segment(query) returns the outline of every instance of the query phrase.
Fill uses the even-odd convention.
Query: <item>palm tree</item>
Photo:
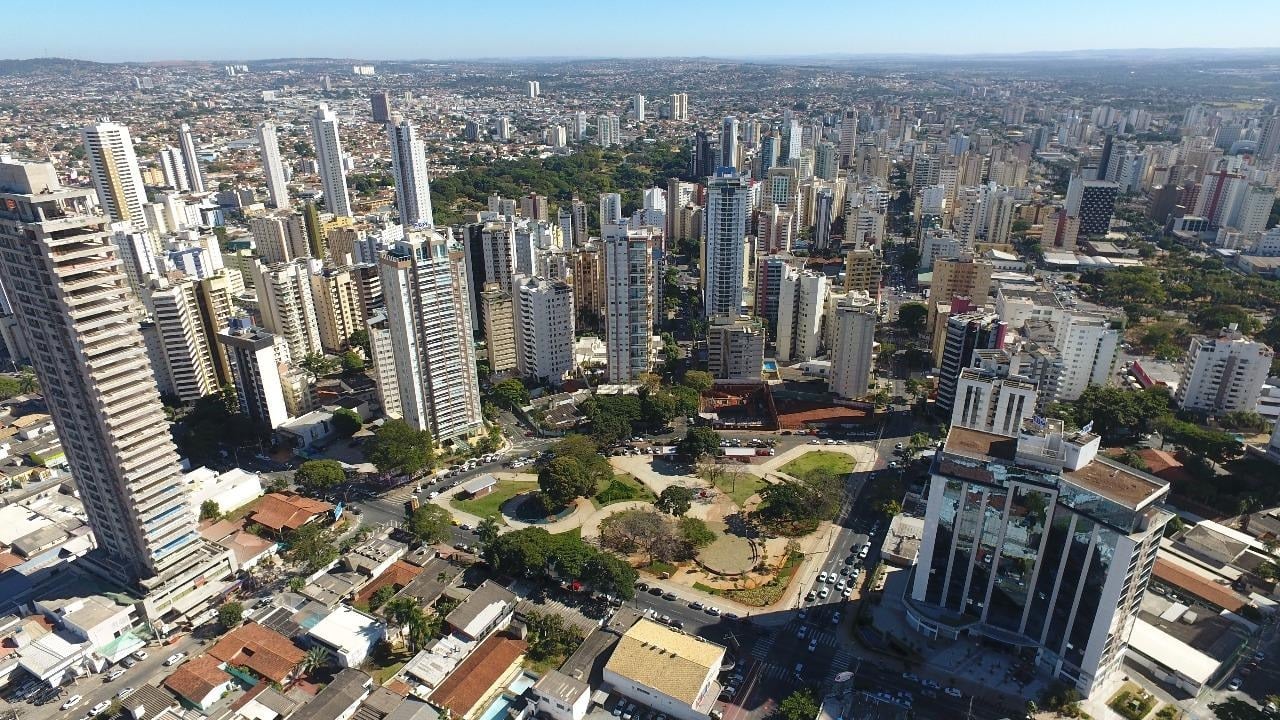
[[[328,652],[324,647],[318,646],[314,646],[307,651],[299,664],[299,669],[305,674],[309,674],[313,671],[323,667],[327,664],[329,657]]]
[[[491,515],[482,519],[477,525],[476,532],[482,546],[486,547],[498,537],[500,529],[499,523],[495,516]]]
[[[22,394],[26,394],[38,391],[39,385],[33,369],[29,366],[23,366],[20,370],[18,376],[19,389]]]

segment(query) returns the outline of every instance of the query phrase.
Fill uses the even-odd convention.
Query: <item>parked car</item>
[[[148,655],[146,651],[141,649],[133,652],[131,655],[135,660],[141,661],[147,659]]]
[[[105,700],[96,704],[90,709],[89,714],[90,717],[95,716],[106,711],[111,705],[110,701]]]
[[[126,671],[122,668],[116,668],[108,673],[105,678],[106,681],[109,682],[113,681],[124,675]]]
[[[170,655],[164,662],[164,666],[171,667],[183,661],[187,656],[185,652],[180,652]]]
[[[83,696],[76,694],[71,696],[60,706],[60,710],[65,711],[72,709],[81,702]]]

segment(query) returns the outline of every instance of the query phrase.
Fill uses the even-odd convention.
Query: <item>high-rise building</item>
[[[778,254],[760,256],[757,262],[754,307],[756,315],[764,319],[769,338],[777,338],[780,307],[782,300],[782,280],[787,269],[789,256]]]
[[[704,306],[706,317],[720,316],[739,317],[743,301],[743,287],[746,225],[748,214],[750,187],[747,178],[733,171],[721,171],[711,178],[706,191],[707,203],[703,216],[705,251]]]
[[[1105,235],[1109,230],[1119,190],[1117,183],[1100,180],[1086,180],[1077,175],[1072,177],[1068,187],[1065,210],[1068,216],[1080,218],[1078,232],[1083,235]]]
[[[189,188],[194,192],[201,193],[205,192],[206,187],[195,145],[194,138],[190,126],[183,122],[179,129],[179,143],[187,173]]]
[[[365,328],[366,318],[360,280],[355,268],[348,266],[314,269],[311,275],[312,295],[314,300],[317,325],[321,346],[328,352],[336,354],[348,349],[350,336],[358,330]]]
[[[371,118],[373,122],[384,124],[390,122],[392,115],[391,103],[388,91],[377,91],[370,94],[369,98],[371,106]]]
[[[936,411],[942,418],[949,418],[952,414],[961,370],[972,366],[975,351],[1002,348],[1006,338],[1007,326],[996,313],[979,310],[950,315],[946,320],[946,333],[939,365]]]
[[[1015,438],[1027,419],[1035,415],[1037,404],[1037,386],[1029,377],[1019,374],[1015,356],[1002,349],[990,350],[976,350],[970,367],[962,369],[958,379],[953,411],[950,422],[953,427],[963,427]]]
[[[738,119],[732,115],[723,119],[720,137],[720,153],[718,171],[724,168],[738,169],[740,162],[740,150],[739,143],[740,131]]]
[[[1063,365],[1057,400],[1064,401],[1075,401],[1089,385],[1106,385],[1111,378],[1118,355],[1122,332],[1113,328],[1110,319],[1105,316],[1073,312],[1065,315],[1057,325],[1054,344],[1060,353]]]
[[[877,318],[875,301],[864,295],[851,293],[836,304],[834,311],[831,356],[830,390],[841,398],[858,399],[868,394],[874,351],[874,337]]]
[[[839,153],[835,144],[828,142],[819,142],[815,150],[814,163],[814,175],[818,178],[832,183],[837,180],[839,168]]]
[[[497,283],[487,283],[480,294],[480,301],[482,305],[483,331],[486,348],[486,357],[491,373],[495,374],[517,369],[517,359],[514,310],[512,299]]]
[[[527,87],[528,97],[531,99],[535,99],[540,96],[540,81],[531,80],[527,82]]]
[[[621,143],[621,135],[619,118],[615,115],[611,114],[602,114],[597,117],[597,134],[596,141],[599,146],[603,148],[607,148]]]
[[[839,248],[834,247],[835,242],[831,232],[834,219],[834,210],[835,194],[832,188],[823,188],[817,191],[814,201],[813,247],[834,250]]]
[[[712,177],[716,172],[716,166],[719,160],[717,145],[705,130],[697,130],[691,140],[690,167],[690,173],[696,178],[702,179]]]
[[[605,325],[608,354],[607,372],[610,383],[628,382],[653,368],[650,347],[656,314],[661,310],[656,302],[660,268],[655,263],[655,256],[661,249],[661,235],[648,228],[633,229],[621,221],[604,226],[602,242],[604,253],[603,273]]]
[[[631,111],[634,118],[637,123],[644,122],[646,111],[646,99],[644,95],[637,93],[631,98]]]
[[[1254,410],[1274,359],[1274,351],[1265,344],[1245,338],[1236,325],[1220,330],[1217,337],[1194,337],[1191,342],[1174,399],[1180,408],[1218,416],[1231,412]]]
[[[250,217],[248,223],[257,254],[268,264],[288,262],[300,257],[308,257],[310,253],[306,228],[301,214],[288,212]]]
[[[522,217],[538,221],[545,222],[550,221],[549,202],[547,196],[534,193],[527,194],[519,199],[520,213]]]
[[[873,251],[867,250],[854,250],[846,253],[844,267],[844,292],[863,292],[874,298],[879,295],[883,264],[880,256]]]
[[[948,304],[954,297],[969,297],[979,308],[985,304],[991,287],[991,276],[995,269],[990,261],[975,259],[971,255],[958,258],[939,258],[934,262],[933,283],[930,299],[927,329],[932,332],[936,324],[936,308],[939,303]]]
[[[403,419],[403,414],[400,399],[400,393],[395,350],[385,308],[381,308],[368,319],[368,328],[370,348],[370,374],[374,380],[378,398],[383,414],[390,418]]]
[[[108,217],[94,213],[89,190],[60,187],[54,166],[0,160],[0,278],[30,349],[31,359],[97,544],[86,566],[142,592],[141,611],[156,632],[166,635],[176,621],[191,619],[222,593],[236,566],[232,553],[202,540],[196,528],[197,516],[181,481],[182,470],[133,309],[137,305],[109,236]],[[103,148],[104,136],[117,133],[100,127],[88,129],[86,142],[104,179],[117,176],[113,158],[128,159],[119,147]]]
[[[517,276],[515,283],[515,295],[512,299],[518,371],[524,376],[557,386],[574,370],[574,343],[575,339],[573,289],[567,282]]]
[[[304,257],[281,263],[265,264],[256,261],[252,268],[254,286],[263,327],[269,332],[284,339],[293,362],[299,362],[308,355],[324,352],[320,342],[316,308],[310,277],[311,259]]]
[[[1271,160],[1280,150],[1280,114],[1274,113],[1263,120],[1257,148],[1258,157],[1262,160]]]
[[[142,299],[152,317],[164,365],[153,367],[162,390],[171,394],[182,402],[189,403],[217,391],[218,387],[211,345],[205,333],[197,296],[197,282],[189,277],[172,281],[159,277],[152,277],[144,289]]]
[[[327,210],[337,216],[352,216],[339,132],[339,123],[337,117],[326,104],[321,103],[311,118],[311,127],[316,158]]]
[[[605,257],[598,239],[575,248],[573,255],[572,282],[574,289],[575,313],[575,326],[581,331],[604,333],[604,323],[606,316]]]
[[[185,192],[190,190],[189,178],[184,158],[180,149],[170,146],[160,150],[157,158],[164,180],[165,185],[179,191]]]
[[[829,288],[827,275],[820,273],[789,266],[783,271],[777,303],[777,327],[775,337],[777,359],[784,361],[806,361],[817,357],[821,351],[823,322]]]
[[[1025,424],[1015,438],[953,425],[931,469],[924,531],[907,606],[908,623],[927,638],[953,638],[976,632],[1036,655],[1037,665],[1086,696],[1119,671],[1155,561],[1164,527],[1172,515],[1160,507],[1170,491],[1165,482],[1098,455],[1099,435],[1063,433],[1061,420]]]
[[[291,204],[288,192],[284,165],[281,160],[275,124],[267,120],[258,125],[257,136],[267,190],[269,203],[279,209],[288,209]]]
[[[87,159],[100,204],[109,219],[114,221],[127,222],[136,230],[146,231],[148,227],[143,211],[143,206],[147,199],[129,130],[125,125],[108,122],[103,122],[84,128],[81,132]]]
[[[758,318],[746,316],[731,317],[718,316],[711,319],[708,326],[708,371],[716,380],[741,381],[756,381],[760,379],[764,358],[765,331],[762,323]]]
[[[857,144],[857,127],[859,118],[857,110],[844,110],[839,128],[839,168],[849,168],[853,166]]]
[[[512,140],[513,130],[510,118],[506,116],[499,116],[495,121],[495,135],[498,140],[505,142]]]
[[[584,246],[589,240],[587,207],[585,203],[576,196],[571,199],[570,207],[572,215],[572,236],[564,238],[566,249]]]
[[[232,319],[228,329],[217,333],[217,340],[227,357],[241,410],[256,426],[266,429],[275,429],[289,419],[281,376],[280,353],[288,351],[276,346],[283,345],[283,340],[261,328],[255,327],[243,319]]]
[[[622,201],[620,193],[601,193],[599,197],[599,222],[603,232],[603,228],[621,221],[622,219]]]
[[[387,326],[392,342],[402,417],[414,428],[429,431],[439,443],[474,435],[483,428],[470,313],[471,298],[461,260],[450,251],[447,239],[432,229],[420,228],[405,233],[380,259]]]
[[[683,122],[688,121],[688,97],[687,93],[674,93],[671,97],[671,119],[674,121],[679,121]]]
[[[397,208],[403,226],[434,225],[428,168],[424,143],[417,139],[416,130],[409,120],[393,115],[392,120],[386,125],[391,147],[392,171],[395,184]]]
[[[149,277],[161,274],[155,254],[155,246],[147,233],[135,231],[128,223],[114,223],[111,227],[111,240],[115,245],[130,285],[136,297],[140,297]]]

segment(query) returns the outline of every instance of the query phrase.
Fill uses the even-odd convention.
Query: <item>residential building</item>
[[[388,91],[378,91],[370,94],[369,98],[371,107],[371,120],[375,123],[387,123],[391,121],[392,113],[390,98]]]
[[[394,356],[402,417],[414,428],[429,431],[439,443],[475,435],[483,428],[470,313],[471,297],[459,257],[449,249],[448,241],[433,229],[412,229],[380,257],[382,291]]]
[[[736,117],[730,116],[723,119],[720,137],[720,150],[719,165],[717,173],[725,169],[738,170],[740,163],[739,147],[740,133],[739,122]]]
[[[352,216],[342,149],[339,132],[339,123],[336,115],[322,102],[311,118],[311,129],[317,165],[321,181],[326,209],[337,216]]]
[[[180,482],[182,470],[132,308],[137,305],[109,236],[108,217],[94,213],[90,190],[62,188],[52,164],[15,162],[0,159],[0,279],[30,348],[32,361],[97,543],[85,566],[142,593],[141,612],[159,634],[167,634],[175,622],[201,612],[222,591],[236,564],[230,552],[202,540],[196,530],[196,515]]]
[[[708,371],[716,380],[730,380],[759,381],[763,367],[765,334],[762,322],[757,318],[745,316],[731,317],[719,316],[711,319],[708,328]]]
[[[978,350],[1004,347],[1007,326],[996,313],[980,310],[949,315],[946,320],[946,333],[939,365],[938,386],[936,402],[936,410],[941,417],[948,418],[952,416],[958,381],[962,370],[972,366],[974,354]]]
[[[824,315],[829,287],[827,276],[821,273],[787,266],[781,278],[777,304],[777,329],[775,339],[777,359],[781,361],[805,361],[813,359],[821,353]]]
[[[603,148],[607,148],[611,146],[621,144],[621,136],[619,119],[616,115],[610,114],[602,114],[597,117],[596,129],[597,129],[596,141],[599,146]]]
[[[179,128],[179,143],[188,178],[188,185],[193,193],[202,193],[206,191],[205,183],[191,128],[187,123],[182,123]]]
[[[113,221],[129,223],[136,231],[147,231],[148,227],[143,210],[147,198],[129,130],[125,125],[108,122],[102,122],[82,129],[81,133],[87,160],[100,205],[108,217]]]
[[[402,226],[434,225],[429,176],[425,146],[418,138],[412,122],[394,114],[386,126],[391,148],[392,170],[395,186],[398,213]]]
[[[778,330],[778,321],[782,296],[782,281],[788,267],[788,255],[772,254],[759,257],[756,270],[755,293],[754,307],[756,315],[764,319],[768,336],[776,341]]]
[[[186,165],[181,150],[171,146],[160,149],[157,158],[166,186],[182,192],[189,192],[190,188]]]
[[[859,399],[868,394],[874,351],[874,336],[877,318],[877,308],[874,300],[864,294],[850,293],[835,304],[833,317],[829,320],[833,325],[831,356],[830,390],[843,399]]]
[[[282,337],[287,345],[293,362],[299,362],[308,355],[322,353],[316,307],[311,280],[311,259],[303,257],[292,261],[267,265],[257,261],[253,266],[254,286],[263,327],[269,332]]]
[[[599,221],[602,233],[607,226],[620,222],[622,219],[622,201],[620,193],[601,193],[599,197]]]
[[[605,255],[597,239],[577,246],[573,255],[572,282],[574,290],[575,312],[576,317],[575,326],[582,331],[602,331],[606,314]]]
[[[154,323],[162,352],[163,365],[154,367],[161,386],[183,403],[189,403],[218,391],[218,386],[211,345],[205,333],[197,296],[197,282],[189,277],[170,281],[160,277],[152,277],[145,288],[142,297]]]
[[[311,255],[306,227],[301,213],[279,212],[267,215],[251,216],[248,221],[249,229],[253,237],[256,251],[259,257],[268,264],[288,262]]]
[[[857,127],[860,116],[856,110],[844,110],[839,127],[839,168],[846,168],[853,167],[857,145]]]
[[[937,305],[948,304],[956,297],[968,297],[976,305],[980,307],[986,304],[991,285],[991,278],[995,266],[988,261],[967,256],[958,258],[939,258],[935,261],[926,330],[932,333],[937,324]]]
[[[158,275],[160,271],[157,263],[154,244],[148,233],[136,231],[128,223],[113,223],[111,239],[115,245],[130,285],[136,296],[141,297],[143,289],[151,276]]]
[[[383,414],[390,418],[403,418],[403,410],[400,400],[400,391],[395,354],[395,348],[391,338],[391,333],[384,308],[380,308],[368,317],[367,328],[369,334],[371,375],[374,380],[378,398]],[[514,351],[512,351],[512,366],[514,366]]]
[[[1082,313],[1067,313],[1057,325],[1054,344],[1060,353],[1063,365],[1063,373],[1060,381],[1057,399],[1061,401],[1072,401],[1077,399],[1089,385],[1106,385],[1114,371],[1123,332],[1112,327],[1112,321],[1105,316]]]
[[[1109,230],[1119,190],[1117,183],[1103,180],[1086,180],[1077,175],[1070,180],[1066,198],[1065,211],[1067,216],[1079,218],[1078,231],[1080,235],[1105,235]]]
[[[502,290],[498,284],[490,283],[485,285],[481,295],[484,340],[486,345],[486,357],[491,373],[495,374],[517,369],[517,358],[514,307],[511,296]]]
[[[963,427],[1010,437],[1016,437],[1027,419],[1036,414],[1037,388],[1031,379],[1018,373],[1017,359],[1003,349],[975,351],[971,367],[964,368],[960,373],[950,423],[952,427]]]
[[[707,202],[703,217],[704,229],[705,276],[703,287],[705,315],[708,319],[715,316],[737,317],[741,311],[744,295],[743,286],[746,226],[750,194],[749,179],[732,171],[719,171],[709,181],[706,192]]]
[[[1084,433],[1065,434],[1060,420],[1028,421],[1015,437],[953,426],[931,469],[923,539],[906,604],[907,623],[928,639],[954,639],[964,634],[1036,658],[1036,666],[1087,696],[1119,672],[1170,514],[1161,507],[1170,490],[1165,482],[1097,455],[1100,437]]]
[[[574,369],[573,345],[575,340],[573,290],[567,282],[517,276],[515,283],[515,295],[512,300],[516,341],[517,368],[521,374],[555,386],[559,385]]]
[[[280,154],[275,124],[270,121],[264,121],[258,125],[256,131],[267,191],[268,200],[271,206],[283,210],[292,207],[288,192],[286,172]]]
[[[227,356],[231,374],[241,411],[258,427],[273,430],[289,420],[289,416],[281,376],[282,364],[279,360],[282,350],[283,340],[262,328],[255,327],[243,319],[233,319],[227,329],[217,334],[217,341]]]
[[[1190,344],[1174,399],[1180,408],[1212,415],[1220,415],[1231,412],[1254,410],[1274,359],[1274,351],[1265,344],[1246,338],[1234,323],[1220,331],[1217,337],[1194,336]]]
[[[689,118],[688,113],[688,97],[687,93],[674,93],[671,97],[671,119],[674,121],[686,122]]]
[[[352,266],[334,267],[314,268],[311,274],[312,296],[315,302],[315,314],[321,348],[330,353],[339,354],[349,348],[348,340],[356,331],[364,328],[366,318],[359,276]]]
[[[656,286],[662,282],[656,260],[661,250],[661,235],[652,228],[633,229],[624,221],[604,226],[602,242],[604,250],[603,279],[605,292],[604,303],[606,338],[608,353],[608,377],[610,383],[625,383],[652,369],[650,346],[656,315],[661,309]]]
[[[883,263],[881,257],[875,252],[871,250],[852,250],[845,255],[844,274],[844,292],[863,292],[874,298],[879,298]]]

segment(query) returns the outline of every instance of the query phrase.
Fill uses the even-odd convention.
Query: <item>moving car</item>
[[[168,667],[174,666],[184,660],[187,656],[185,652],[179,652],[171,655],[164,661],[164,665]]]
[[[66,711],[74,707],[80,703],[82,699],[82,695],[76,694],[71,696],[60,706],[60,710]]]
[[[105,678],[106,681],[109,682],[113,681],[124,675],[126,671],[122,668],[117,668],[108,673]]]

